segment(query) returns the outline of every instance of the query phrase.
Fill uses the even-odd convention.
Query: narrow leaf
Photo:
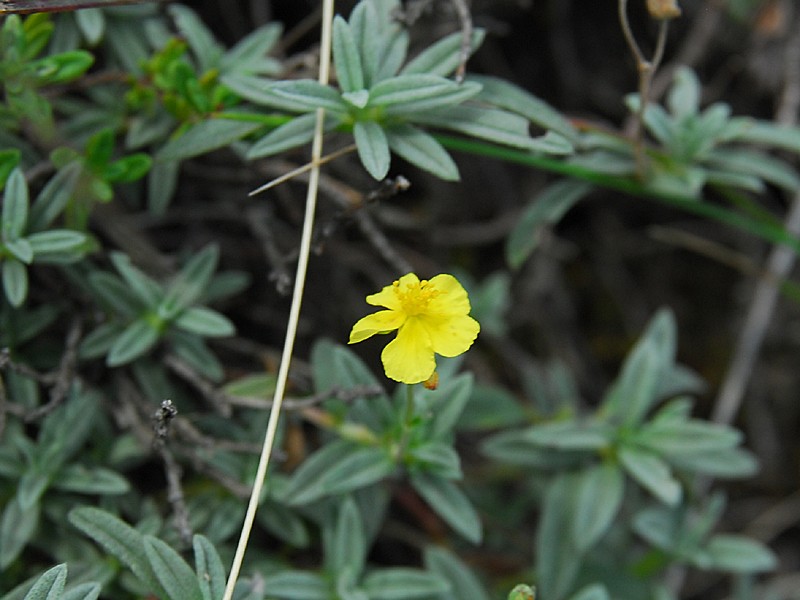
[[[179,161],[206,153],[229,145],[262,127],[262,123],[221,118],[216,118],[199,122],[178,137],[171,140],[159,150],[155,157],[156,161]]]
[[[179,328],[195,334],[207,337],[223,337],[235,334],[235,326],[228,318],[218,312],[206,307],[196,306],[187,309],[180,313],[178,317],[174,320],[174,325]]]
[[[403,124],[392,128],[386,132],[388,143],[391,150],[404,159],[418,167],[446,181],[459,181],[459,173],[458,168],[452,158],[436,139],[419,129],[407,124]]]
[[[448,593],[451,589],[449,583],[438,574],[429,573],[418,569],[397,567],[381,569],[371,572],[364,579],[362,588],[371,600],[398,600],[418,598],[429,598]]]
[[[505,249],[507,261],[512,268],[519,268],[531,255],[539,244],[543,230],[547,227],[559,222],[566,212],[587,195],[594,187],[590,184],[580,180],[567,179],[553,184],[538,193],[523,212],[507,239]]]
[[[161,336],[161,332],[156,329],[149,321],[140,317],[130,324],[120,335],[112,346],[106,358],[106,364],[111,367],[116,367],[130,362],[142,356],[155,346]]]
[[[67,577],[67,564],[60,564],[50,569],[40,576],[26,595],[24,600],[61,600]]]
[[[668,465],[656,455],[641,449],[623,447],[617,452],[621,463],[632,478],[655,496],[659,500],[669,506],[674,506],[682,499],[682,489],[679,482],[673,478]]]
[[[609,528],[618,512],[623,499],[624,485],[624,479],[622,471],[619,466],[614,463],[609,462],[586,469],[578,476],[575,503],[575,512],[572,529],[572,533],[575,545],[582,553],[592,547]]]
[[[458,32],[449,35],[426,48],[403,67],[400,74],[433,74],[445,77],[451,75],[461,63],[462,33]],[[485,36],[485,31],[479,27],[473,30],[470,42],[470,52],[474,52],[481,44]]]
[[[463,492],[453,482],[425,473],[420,473],[411,475],[411,483],[434,511],[455,530],[473,543],[480,543],[482,536],[482,527],[479,515]]]
[[[22,305],[28,293],[28,275],[27,270],[24,264],[15,258],[7,258],[2,264],[2,277],[5,294],[10,304],[14,307],[18,307]]]
[[[143,544],[146,556],[154,573],[158,579],[170,600],[198,600],[201,596],[200,588],[194,573],[190,567],[176,551],[163,541],[147,534],[143,539]]]
[[[217,600],[223,596],[226,583],[226,576],[223,564],[214,546],[208,539],[201,535],[194,535],[193,540],[193,545],[195,560],[197,579],[199,583],[203,600]]]
[[[71,523],[85,534],[93,539],[106,550],[128,566],[149,591],[158,596],[169,597],[159,582],[146,556],[144,546],[142,534],[116,517],[105,511],[92,507],[85,506],[71,510],[68,516]]]
[[[12,241],[22,236],[27,222],[29,204],[28,187],[23,174],[19,168],[14,168],[6,183],[5,193],[3,198],[2,215],[2,241]]]
[[[337,15],[333,22],[333,28],[332,49],[337,79],[343,92],[351,92],[363,89],[365,85],[360,55],[352,32],[349,25],[341,16]]]
[[[374,122],[369,121],[363,122],[355,122],[353,132],[360,160],[371,176],[377,180],[383,180],[387,175],[390,165],[390,156],[388,140],[381,126]]]
[[[424,562],[427,570],[439,575],[451,585],[450,596],[459,600],[490,600],[483,584],[472,570],[450,550],[440,546],[427,546],[424,551]]]

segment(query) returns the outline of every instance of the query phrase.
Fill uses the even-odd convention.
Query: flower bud
[[[677,0],[647,0],[647,8],[651,17],[658,20],[666,20],[675,18],[681,16],[681,10]]]

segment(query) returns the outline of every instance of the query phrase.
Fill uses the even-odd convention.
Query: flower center
[[[406,284],[402,290],[399,281],[394,281],[393,284],[396,293],[401,303],[403,311],[409,316],[414,316],[424,313],[427,309],[430,300],[434,298],[440,294],[440,290],[436,290],[426,279],[418,282]]]

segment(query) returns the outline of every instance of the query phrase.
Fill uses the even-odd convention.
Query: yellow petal
[[[365,316],[356,323],[351,330],[349,342],[350,344],[362,341],[376,334],[388,332],[397,329],[402,326],[405,319],[405,315],[399,312],[390,310],[384,310]]]
[[[425,312],[428,314],[440,316],[453,315],[467,315],[470,311],[470,305],[467,293],[456,278],[448,274],[441,274],[434,277],[429,281],[429,285],[436,289],[439,293],[431,299]]]
[[[431,315],[423,315],[419,317],[430,338],[434,352],[443,356],[452,357],[462,354],[468,350],[476,338],[480,330],[479,322],[466,315],[447,317],[438,317]]]
[[[435,370],[435,363],[434,352],[427,331],[418,319],[411,318],[407,320],[400,329],[396,338],[385,347],[381,355],[386,375],[393,380],[409,384],[417,383],[427,380]]]
[[[401,310],[401,300],[397,293],[398,289],[404,289],[409,283],[414,284],[420,282],[415,274],[411,273],[401,277],[397,282],[398,286],[393,283],[386,286],[379,292],[366,297],[367,303],[376,306],[381,306],[393,310]]]

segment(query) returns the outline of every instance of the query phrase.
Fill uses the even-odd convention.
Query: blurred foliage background
[[[796,399],[800,293],[794,268],[800,228],[800,9],[790,0],[685,0],[667,29],[642,2],[475,0],[469,4],[471,54],[463,83],[456,83],[464,19],[459,1],[336,2],[340,21],[335,83],[326,91],[298,81],[317,78],[320,3],[302,0],[202,0],[1,17],[0,179],[3,183],[0,316],[0,598],[221,598],[260,448],[288,315],[307,178],[303,173],[254,197],[250,191],[307,163],[311,113],[320,105],[333,117],[324,152],[342,151],[323,167],[317,226],[280,440],[236,598],[499,598],[520,583],[535,585],[539,600],[798,598],[799,405]],[[369,310],[363,299],[408,271],[456,274],[468,291],[482,333],[466,357],[441,364],[439,390],[417,392],[413,434],[405,438],[400,418],[404,396],[381,375],[381,339],[345,348],[351,326]],[[645,57],[654,56],[663,29],[665,51],[642,104],[640,70],[623,33],[620,6]]]

